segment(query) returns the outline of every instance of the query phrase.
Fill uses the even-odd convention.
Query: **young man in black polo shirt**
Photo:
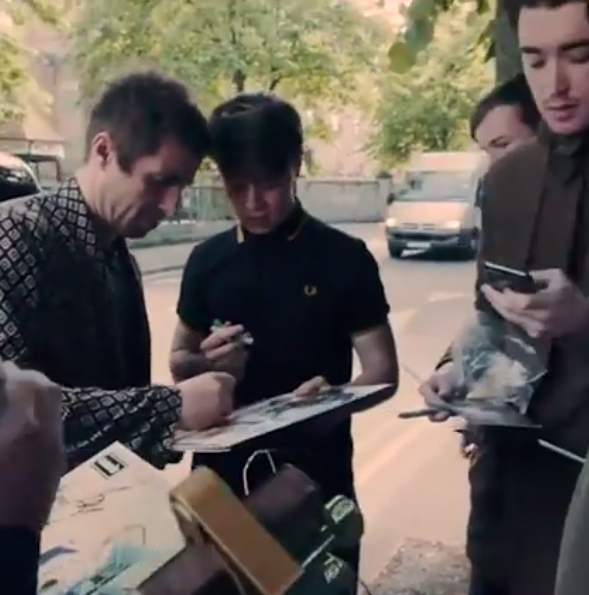
[[[213,153],[239,225],[195,247],[185,267],[177,312],[179,317],[171,355],[171,372],[177,381],[208,370],[225,370],[239,379],[234,399],[238,407],[294,390],[310,395],[330,385],[340,385],[351,381],[353,349],[358,353],[362,370],[355,384],[398,383],[398,370],[395,345],[388,319],[389,310],[376,262],[364,243],[311,217],[296,198],[295,185],[302,161],[303,139],[300,116],[292,106],[273,95],[244,93],[215,108],[210,119]],[[322,485],[326,499],[338,494],[355,497],[352,465],[353,449],[349,419],[342,424],[308,430],[298,436],[279,437],[266,446],[277,450],[280,459],[294,463]],[[252,451],[198,456],[197,462],[216,469],[239,495],[243,495],[242,468]],[[264,479],[269,471],[260,461],[249,476],[255,482]],[[342,555],[357,570],[358,550]],[[254,338],[248,350],[239,339],[245,330]],[[225,324],[224,328],[214,329],[217,320]]]

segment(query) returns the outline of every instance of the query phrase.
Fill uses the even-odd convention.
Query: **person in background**
[[[37,595],[37,580],[41,532],[48,518],[65,464],[62,434],[61,409],[61,388],[36,371],[22,370],[10,362],[0,362],[0,580],[3,593],[18,595]]]
[[[472,138],[489,157],[490,165],[521,144],[534,138],[540,125],[541,117],[523,73],[519,73],[511,79],[497,86],[479,102],[473,111],[470,121],[470,133]],[[476,428],[467,426],[459,430],[462,436],[461,443],[462,454],[469,459],[473,457],[476,446]],[[480,208],[484,199],[484,175],[479,180],[477,187],[476,205]]]
[[[589,368],[586,361],[589,350],[589,16],[586,0],[524,0],[517,4],[515,18],[524,72],[543,121],[536,138],[518,146],[493,164],[485,177],[485,198],[482,205],[483,231],[476,281],[476,308],[484,312],[491,311],[516,326],[538,344],[538,349],[547,362],[547,371],[532,399],[527,415],[542,427],[540,431],[486,427],[477,438],[477,452],[469,471],[471,506],[467,535],[467,551],[472,566],[471,595],[554,595],[556,571],[564,523],[581,468],[578,462],[541,447],[539,437],[584,458],[589,447]],[[459,382],[458,367],[448,352],[433,375],[420,388],[432,408],[454,392]],[[485,278],[484,260],[531,273],[537,290],[530,294],[494,287]]]
[[[209,120],[213,155],[239,225],[194,247],[185,267],[177,310],[179,318],[171,352],[171,371],[176,381],[210,370],[223,370],[238,378],[234,401],[238,407],[292,391],[311,396],[333,385],[344,385],[352,379],[352,351],[358,354],[361,370],[354,384],[398,383],[398,368],[394,338],[388,320],[389,309],[375,260],[363,242],[327,225],[311,216],[296,196],[296,184],[303,158],[303,136],[300,116],[292,105],[271,94],[242,94],[216,107]],[[295,464],[321,485],[326,501],[338,493],[355,499],[350,418],[335,424],[278,437],[263,446],[274,451],[277,459]],[[207,465],[219,473],[239,496],[245,495],[241,471],[252,453],[248,447],[225,454],[199,455],[194,462]],[[268,466],[256,459],[248,475],[253,486],[268,477]],[[357,572],[359,549],[339,553]],[[254,341],[245,344],[246,331]]]
[[[489,157],[491,164],[522,143],[533,139],[537,132],[541,117],[524,75],[521,73],[504,83],[497,86],[485,96],[477,105],[473,111],[470,120],[470,133],[472,138]]]
[[[85,161],[76,174],[53,193],[39,194],[0,203],[0,357],[41,372],[62,387],[65,443],[69,468],[75,467],[117,440],[159,468],[180,458],[165,446],[177,423],[186,428],[203,428],[220,421],[232,408],[233,377],[220,372],[187,379],[176,386],[151,385],[150,334],[139,271],[125,240],[143,237],[176,209],[182,193],[210,148],[207,122],[180,83],[152,72],[128,75],[113,82],[99,98],[90,115],[87,131]]]

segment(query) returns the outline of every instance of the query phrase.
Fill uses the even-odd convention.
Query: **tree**
[[[494,53],[496,68],[496,81],[499,83],[506,81],[516,75],[522,68],[516,34],[511,24],[508,11],[504,2],[498,5],[492,33],[494,48]]]
[[[487,18],[466,13],[464,7],[457,7],[448,13],[439,17],[430,42],[420,51],[411,67],[401,72],[392,71],[387,74],[382,84],[380,104],[376,116],[376,131],[370,144],[373,154],[384,167],[400,164],[408,160],[414,151],[425,150],[441,151],[462,149],[469,143],[468,128],[468,119],[473,107],[492,80],[491,68],[484,63],[485,48],[479,44],[480,35],[487,25]]]
[[[521,66],[515,33],[508,16],[517,6],[517,0],[475,0],[474,4],[471,0],[413,0],[405,10],[406,26],[403,32],[393,43],[390,50],[391,62],[395,69],[406,69],[412,65],[420,51],[430,43],[437,20],[456,7],[467,6],[470,11],[480,15],[492,16],[495,18],[489,21],[488,26],[481,34],[480,43],[490,42],[486,58],[495,58],[496,79],[499,83],[511,77],[521,70]]]
[[[118,71],[123,57],[128,66],[139,63],[157,66],[182,80],[195,90],[201,103],[209,104],[231,93],[254,89],[278,92],[299,98],[308,108],[325,103],[346,103],[359,99],[359,74],[374,72],[386,54],[387,31],[376,21],[363,16],[352,3],[327,0],[127,0],[119,3],[89,2],[81,12],[73,35],[84,95],[92,97],[102,85]]]
[[[23,114],[23,96],[31,86],[35,88],[35,84],[29,74],[28,53],[20,38],[21,27],[30,19],[36,19],[53,24],[57,23],[57,17],[56,4],[50,0],[12,0],[4,9],[5,26],[0,29],[0,62],[2,66],[0,70],[0,124],[10,121],[18,120]]]

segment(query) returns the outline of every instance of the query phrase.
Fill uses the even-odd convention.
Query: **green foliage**
[[[390,66],[399,73],[411,68],[420,52],[431,42],[435,26],[439,18],[450,11],[466,7],[467,18],[476,18],[478,14],[490,17],[486,27],[480,32],[479,43],[486,48],[485,60],[495,60],[497,82],[505,81],[521,71],[521,64],[515,32],[506,15],[517,10],[517,3],[513,0],[413,0],[405,9],[406,26],[394,41],[389,50]]]
[[[335,3],[330,0],[126,0],[122,2],[89,3],[80,14],[73,36],[84,96],[93,97],[108,79],[119,72],[123,62],[126,69],[140,64],[158,67],[188,84],[205,107],[232,93],[245,90],[275,91],[299,99],[305,107],[312,108],[321,104],[343,104],[357,100],[360,93],[358,73],[374,72],[386,56],[387,33],[378,22],[364,16],[349,2]]]
[[[22,26],[30,19],[36,19],[46,23],[55,24],[57,20],[56,4],[50,0],[12,0],[5,9],[6,26],[0,30],[0,105],[0,124],[10,121],[18,120],[23,114],[23,96],[27,91],[29,87],[34,85],[29,73],[29,57],[27,48],[21,41]]]
[[[9,3],[9,12],[13,21],[17,24],[23,24],[28,19],[35,18],[42,22],[57,26],[60,9],[63,8],[63,2],[58,0],[17,0],[19,1]]]
[[[2,63],[2,67],[0,70],[0,124],[21,116],[21,109],[19,103],[19,93],[23,88],[28,80],[23,53],[19,44],[10,36],[5,34],[0,37],[0,59]]]
[[[389,49],[389,56],[392,68],[398,72],[402,72],[409,69],[416,63],[419,53],[426,48],[433,39],[438,21],[447,14],[461,15],[462,23],[470,24],[477,21],[477,17],[494,14],[495,5],[493,0],[413,0],[408,4],[403,6],[403,12],[405,19],[405,26]],[[492,28],[488,20],[487,25],[479,33],[479,42],[488,48],[491,37]]]
[[[373,154],[382,165],[388,167],[406,162],[413,152],[423,150],[437,151],[448,150],[460,150],[469,144],[468,129],[468,120],[471,110],[482,94],[492,83],[492,72],[490,66],[484,63],[484,50],[479,43],[481,33],[487,25],[487,19],[483,17],[471,18],[468,27],[464,27],[465,16],[463,7],[456,7],[446,14],[439,17],[431,42],[419,52],[412,67],[401,72],[392,71],[386,75],[382,84],[380,103],[376,115],[376,131],[369,147]]]

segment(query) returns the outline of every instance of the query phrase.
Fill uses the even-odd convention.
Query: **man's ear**
[[[105,131],[101,131],[94,136],[91,142],[90,146],[89,159],[95,159],[103,168],[110,163],[114,157],[114,147],[109,133]]]

